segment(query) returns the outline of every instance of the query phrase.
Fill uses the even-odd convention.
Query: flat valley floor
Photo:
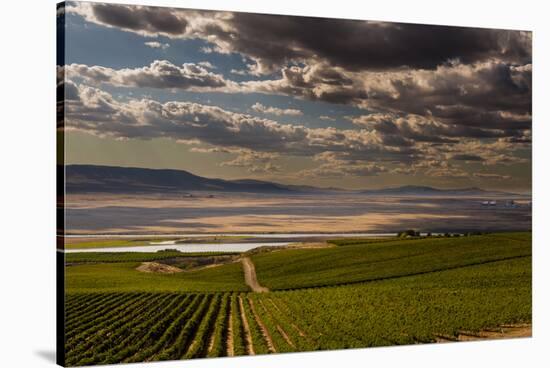
[[[193,194],[175,195],[71,194],[66,197],[66,229],[69,234],[118,234],[201,233],[324,232],[364,232],[389,233],[411,228],[435,232],[462,231],[497,231],[502,228],[511,231],[529,231],[531,227],[531,217],[530,196],[504,196],[497,199],[497,206],[483,206],[482,202],[488,198],[463,196],[455,197],[392,197],[354,194],[278,195],[235,193],[211,193],[198,192]],[[514,200],[519,206],[511,208],[505,205],[507,200]]]

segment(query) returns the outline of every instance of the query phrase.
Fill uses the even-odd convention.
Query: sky
[[[426,185],[443,188],[473,187],[531,192],[532,106],[532,32],[349,20],[223,12],[83,2],[69,2],[58,10],[58,28],[65,37],[65,51],[58,67],[58,91],[62,92],[58,108],[65,120],[66,163],[180,169],[202,176],[229,179],[249,178],[285,183],[363,189],[408,185]]]

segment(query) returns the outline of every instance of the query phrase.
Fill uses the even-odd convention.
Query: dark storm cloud
[[[315,58],[328,61],[331,65],[338,66],[351,70],[379,70],[403,67],[432,69],[449,60],[458,59],[465,64],[494,58],[521,63],[531,62],[530,34],[515,31],[495,30],[458,27],[421,25],[303,17],[294,17],[239,13],[234,13],[233,18],[229,21],[234,28],[236,37],[230,41],[227,37],[223,40],[231,43],[232,48],[236,51],[260,60],[269,65],[282,65],[289,60]],[[217,37],[223,37],[223,33],[216,32]]]
[[[369,99],[369,94],[363,85],[361,80],[355,76],[348,76],[344,70],[332,68],[326,64],[315,64],[301,67],[297,66],[284,67],[281,71],[281,78],[272,80],[249,81],[241,83],[241,91],[268,93],[266,94],[282,94],[315,101],[320,101],[339,104],[359,104],[364,100]]]
[[[492,129],[502,129],[513,130],[529,129],[531,125],[531,65],[519,67],[499,62],[489,62],[480,64],[439,67],[433,75],[422,72],[411,73],[410,77],[398,77],[391,80],[392,88],[385,93],[379,90],[377,96],[371,101],[371,105],[391,109],[424,115],[430,115],[448,123]]]
[[[171,35],[179,35],[184,33],[187,25],[187,21],[174,15],[169,8],[159,8],[140,6],[131,6],[112,4],[106,4],[98,3],[92,5],[93,14],[99,23],[111,26],[142,33],[163,33]]]
[[[525,64],[531,62],[531,36],[529,32],[456,27],[333,19],[206,11],[199,11],[151,7],[88,3],[73,5],[68,10],[81,14],[89,21],[142,34],[163,34],[171,37],[204,39],[213,44],[218,52],[238,52],[254,60],[258,64],[251,67],[255,73],[269,73],[292,61],[314,60],[321,61],[350,70],[383,70],[402,67],[432,69],[450,60],[457,59],[465,63],[496,59],[509,62]]]
[[[495,61],[470,64],[453,63],[440,66],[434,70],[404,70],[384,72],[349,72],[339,68],[333,70],[332,75],[341,75],[344,80],[354,80],[352,85],[332,83],[326,84],[322,78],[332,67],[326,64],[319,64],[301,67],[295,66],[283,68],[281,79],[244,82],[242,88],[258,92],[290,95],[311,100],[354,105],[372,111],[385,111],[400,115],[416,115],[445,124],[448,127],[437,125],[440,130],[433,133],[454,137],[489,137],[512,136],[523,130],[531,128],[531,65],[515,66]],[[380,130],[393,128],[379,125]]]

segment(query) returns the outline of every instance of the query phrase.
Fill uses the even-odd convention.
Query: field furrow
[[[252,314],[259,328],[270,353],[276,353],[278,350],[273,340],[272,335],[268,329],[264,320],[263,321],[258,312],[255,304],[252,298],[249,296],[248,300]]]
[[[257,308],[259,316],[263,319],[264,323],[267,327],[272,333],[271,335],[275,344],[281,352],[291,352],[296,351],[296,346],[291,339],[289,335],[282,326],[282,323],[274,317],[273,313],[267,308],[265,303],[261,298],[257,298],[257,304],[260,306]]]
[[[238,298],[240,315],[242,323],[243,331],[243,335],[245,346],[246,353],[249,355],[255,355],[256,353],[254,346],[252,333],[249,321],[247,317],[247,312],[245,308],[245,304],[243,302],[243,296],[239,294]]]
[[[251,305],[247,296],[243,294],[242,299],[242,306],[244,309],[248,324],[250,333],[250,337],[256,354],[266,354],[271,352],[274,350],[267,338],[264,330],[259,322],[257,317],[253,310],[253,306]]]

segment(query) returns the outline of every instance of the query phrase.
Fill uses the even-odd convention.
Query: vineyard
[[[151,275],[159,288],[150,287],[151,280],[138,280],[133,288],[122,282],[128,278],[134,263],[85,264],[68,268],[83,268],[81,279],[75,279],[75,273],[70,273],[67,280],[72,289],[66,296],[66,364],[70,366],[261,354],[435,342],[442,336],[450,341],[464,331],[479,331],[486,328],[531,321],[531,269],[530,240],[526,234],[517,235],[483,237],[485,246],[473,246],[470,241],[453,239],[455,247],[454,256],[436,258],[440,248],[448,244],[413,240],[400,242],[402,246],[416,248],[405,251],[397,246],[398,242],[370,243],[353,251],[357,254],[369,250],[373,253],[343,266],[343,259],[335,259],[332,268],[351,267],[354,274],[359,270],[358,262],[362,262],[364,268],[378,270],[383,277],[359,282],[340,271],[342,284],[330,284],[325,280],[334,280],[335,276],[324,271],[314,258],[326,256],[326,249],[311,250],[309,260],[302,256],[301,261],[312,268],[304,268],[302,272],[326,275],[322,285],[258,293],[248,292],[242,281],[242,269],[239,262],[185,275]],[[260,282],[272,286],[280,282],[265,269],[279,259],[281,254],[303,250],[283,250],[254,256]],[[404,274],[386,271],[393,259],[399,259],[403,252],[418,265],[414,270],[411,265]],[[99,267],[107,267],[103,272],[105,284],[98,284],[96,279],[85,279],[82,275],[101,272]],[[426,272],[422,254],[431,253],[436,267]],[[310,279],[291,273],[284,286]],[[471,260],[468,264],[450,261],[459,258]],[[352,249],[357,245],[345,245],[342,249]],[[385,257],[381,254],[377,247],[384,247]],[[378,263],[385,264],[384,268],[376,268]]]
[[[497,235],[490,235],[454,238],[428,238],[408,240],[349,242],[349,245],[331,248],[313,250],[303,249],[290,249],[259,254],[252,256],[260,282],[271,289],[289,289],[336,285],[354,283],[440,271],[460,267],[531,255],[531,241],[530,234]]]

